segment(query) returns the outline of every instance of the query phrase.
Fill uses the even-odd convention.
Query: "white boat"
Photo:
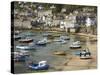
[[[20,43],[28,43],[33,42],[33,39],[29,38],[27,38],[19,40]]]
[[[17,30],[13,32],[15,33],[13,34],[17,35],[22,32]]]
[[[34,46],[30,46],[20,45],[15,47],[18,49],[25,50],[32,50],[36,49]]]
[[[43,36],[46,37],[51,36],[51,34],[49,33],[44,33]]]
[[[29,51],[24,50],[21,50],[13,52],[14,55],[17,56],[29,56],[30,55]]]
[[[80,41],[75,41],[77,42],[73,42],[70,46],[70,48],[81,48],[81,46]]]
[[[67,36],[60,36],[60,39],[67,40],[69,40],[71,38]]]
[[[29,51],[24,50],[20,50],[20,54],[21,52],[20,56],[22,53],[22,55],[29,56],[30,55]]]
[[[10,60],[19,61],[25,61],[26,60],[26,56],[27,57],[31,54],[27,51],[21,50],[17,51],[15,51],[11,53],[12,59]]]
[[[57,42],[61,42],[63,40],[59,39],[55,39],[52,41]]]
[[[68,42],[69,41],[63,40],[62,39],[61,44],[64,44]]]
[[[73,44],[69,46],[71,47],[69,48],[81,48],[81,45]]]
[[[46,45],[48,42],[47,38],[45,38],[41,40],[37,42],[36,41],[36,45]]]
[[[80,41],[76,41],[72,43],[75,44],[80,45],[81,44]]]
[[[62,44],[64,44],[68,42],[67,40],[61,39],[56,39],[52,41],[57,42],[58,42]]]

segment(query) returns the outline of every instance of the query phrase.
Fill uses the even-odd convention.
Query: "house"
[[[52,10],[48,10],[44,11],[46,10],[42,10],[37,12],[39,18],[40,17],[41,17],[45,15],[46,16],[51,16],[52,14]]]

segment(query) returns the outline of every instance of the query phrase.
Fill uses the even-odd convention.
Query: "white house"
[[[86,20],[86,26],[88,27],[92,25],[92,20],[88,17]]]

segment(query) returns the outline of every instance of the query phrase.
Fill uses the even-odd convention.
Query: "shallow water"
[[[53,52],[56,51],[67,51],[65,52],[73,55],[74,55],[78,53],[79,53],[80,50],[86,47],[87,43],[93,44],[91,43],[87,40],[87,39],[80,36],[74,35],[68,35],[70,38],[66,44],[62,44],[59,42],[53,42],[49,43],[45,46],[38,46],[37,45],[36,50],[29,50],[31,54],[30,60],[37,63],[40,61],[45,60],[49,63],[47,64],[50,64],[51,68],[52,67],[56,65],[61,65],[62,61],[68,60],[66,58],[68,57],[64,56],[61,56],[53,55]],[[15,62],[15,73],[24,73],[29,72],[31,71],[24,68],[26,68],[25,65],[27,62],[27,60],[25,63],[21,63],[17,64]],[[40,40],[44,38],[42,34],[45,32],[31,32],[36,35],[32,36],[27,36],[30,38],[34,39],[34,41]],[[69,48],[70,44],[74,41],[81,41],[82,48],[78,49],[71,49]],[[20,44],[22,44],[17,41],[15,41],[15,46]],[[50,69],[50,71],[56,71],[54,69]],[[24,32],[25,34],[25,31],[23,32],[19,35],[23,35]],[[62,36],[64,33],[61,33]],[[55,39],[57,38],[59,37],[55,37]],[[16,47],[15,50],[17,50]]]

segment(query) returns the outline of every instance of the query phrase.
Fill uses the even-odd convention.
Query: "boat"
[[[33,42],[33,39],[27,38],[19,40],[20,43],[28,43]]]
[[[61,44],[65,44],[69,41],[64,40],[63,41],[62,39]]]
[[[77,48],[81,48],[81,45],[73,44],[69,46],[71,47],[70,48],[74,49]]]
[[[43,37],[47,37],[51,36],[51,33],[45,33],[44,32]]]
[[[25,58],[29,56],[29,54],[30,53],[26,52],[14,51],[16,52],[12,52],[11,57],[12,55],[12,59],[10,60],[14,60],[16,62],[23,62],[27,59]]]
[[[21,39],[21,36],[17,35],[14,35],[14,39],[17,40]]]
[[[47,37],[49,39],[54,39],[54,35],[53,37],[52,33],[51,33],[47,32],[49,33],[44,33],[43,34],[42,33],[43,37]]]
[[[40,62],[36,64],[32,63],[34,64],[29,64],[28,67],[29,69],[34,70],[48,70],[49,68],[49,64],[48,66],[47,61],[40,61]]]
[[[69,40],[71,38],[67,36],[60,36],[60,39],[65,40]]]
[[[52,41],[56,42],[60,42],[58,43],[64,44],[68,42],[69,41],[67,41],[63,39],[55,39]]]
[[[13,32],[15,33],[13,34],[17,35],[21,33],[22,32],[17,30]]]
[[[90,53],[89,49],[83,49],[85,50],[81,50],[80,55],[80,59],[91,59],[91,51]]]
[[[37,48],[34,46],[29,46],[23,45],[19,45],[15,47],[18,49],[25,50],[35,50]]]
[[[61,36],[57,39],[52,40],[55,42],[59,42],[63,44],[67,43],[66,39],[67,40],[71,39],[67,36]]]
[[[46,45],[48,43],[47,38],[45,38],[41,40],[36,42],[36,45]]]
[[[29,56],[30,55],[29,51],[23,50],[18,50],[20,51],[16,51],[12,52],[13,55],[18,56]]]
[[[64,51],[54,51],[54,53],[52,54],[57,55],[66,55],[66,52]]]
[[[55,39],[52,41],[57,42],[61,42],[63,40],[59,39]]]
[[[80,41],[76,41],[72,43],[75,44],[80,45],[81,44]]]
[[[16,56],[15,58],[14,56],[14,61],[17,62],[25,62],[26,60],[26,56]]]
[[[19,49],[20,55],[29,56],[30,56],[30,55],[29,51],[24,50],[20,50]]]
[[[81,48],[81,46],[80,41],[75,41],[77,42],[73,42],[70,46],[70,48],[74,48],[73,49],[77,48]]]

